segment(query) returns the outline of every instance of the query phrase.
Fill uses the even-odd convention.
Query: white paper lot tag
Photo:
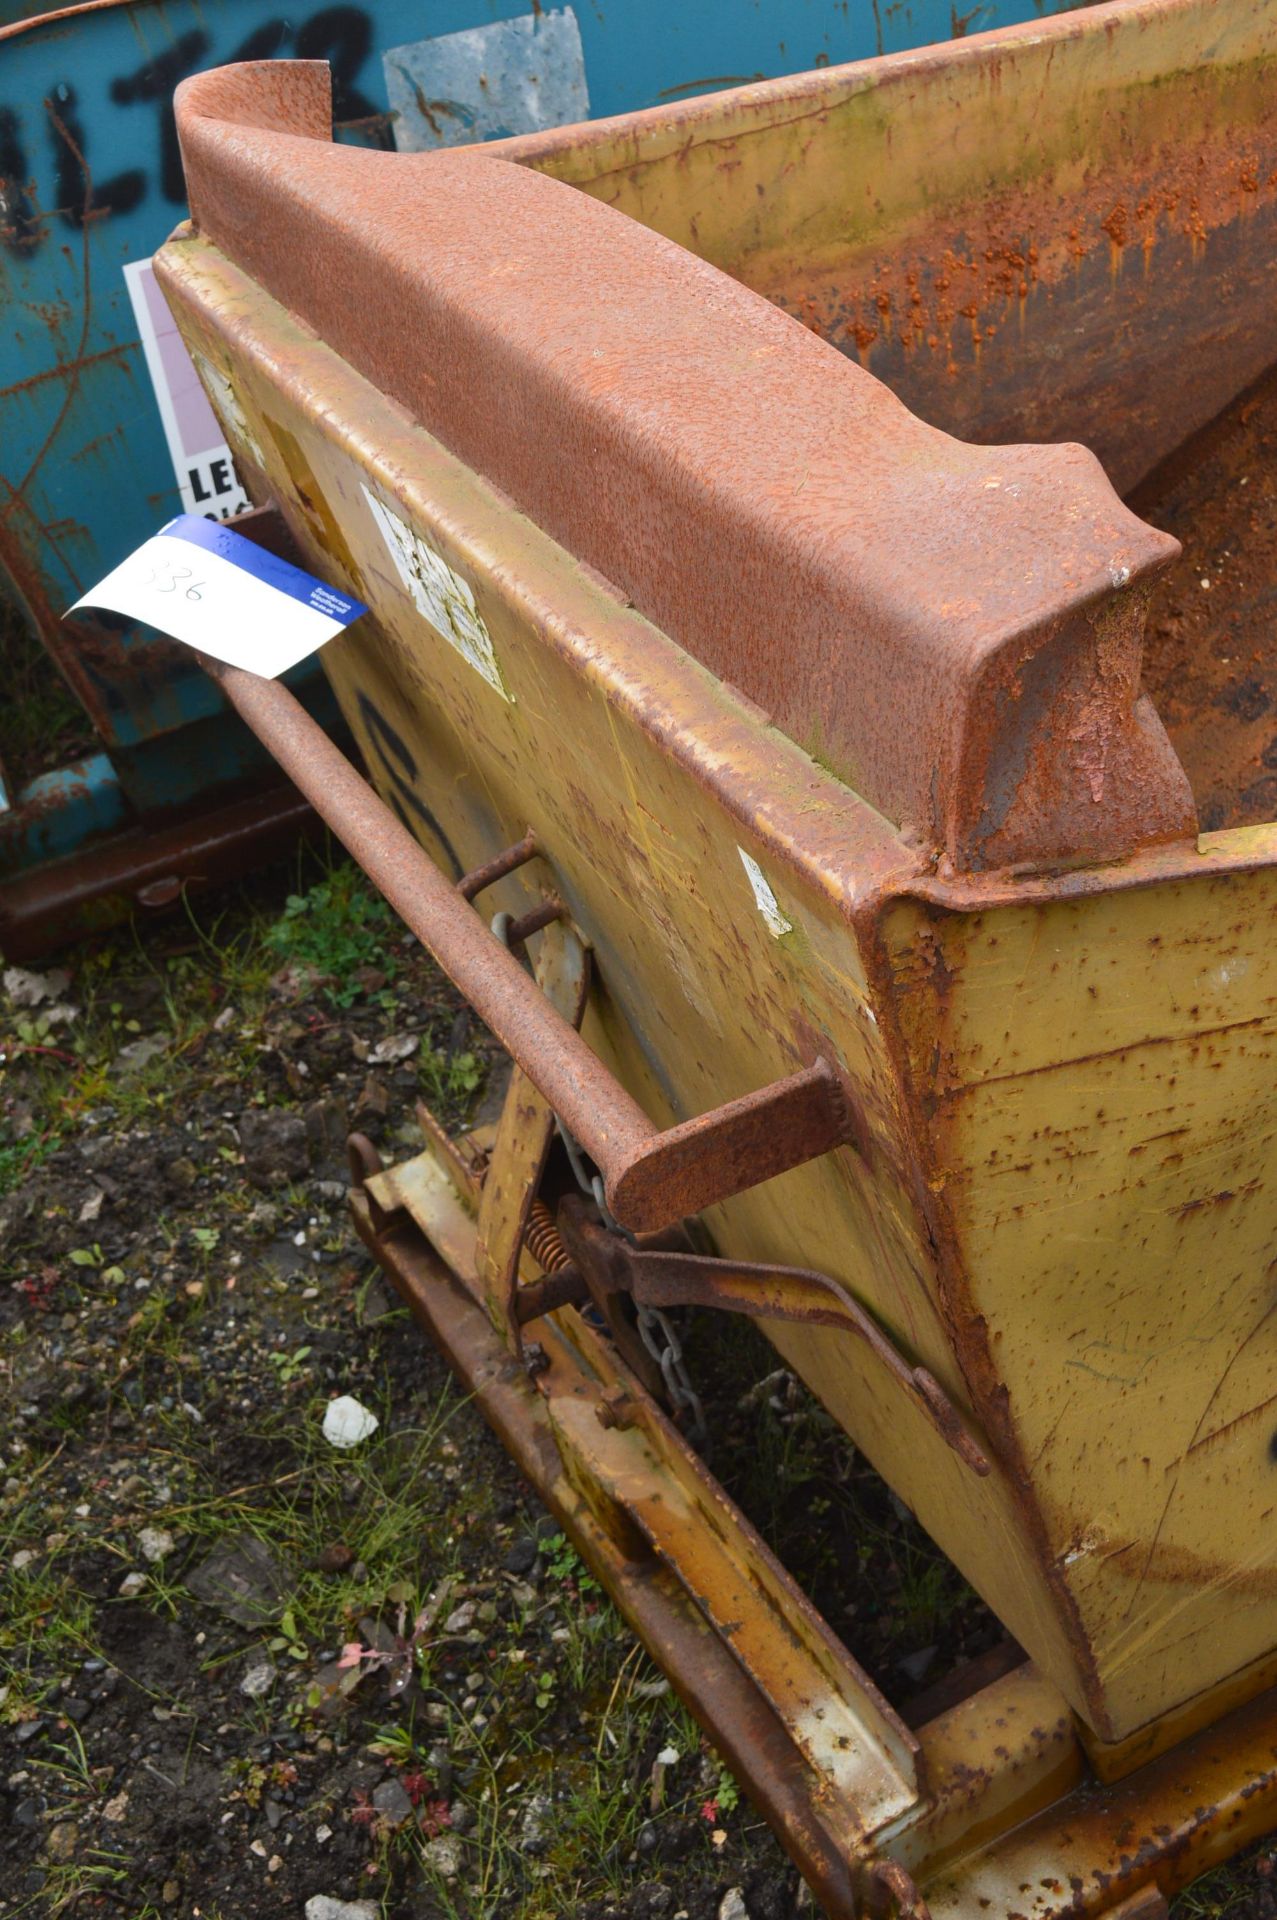
[[[367,611],[366,607],[226,527],[198,516],[175,517],[70,608],[102,607],[146,623],[220,661],[271,679],[285,672]]]

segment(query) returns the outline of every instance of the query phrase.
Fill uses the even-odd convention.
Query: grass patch
[[[351,1006],[364,989],[355,976],[359,969],[374,968],[391,980],[399,969],[388,942],[397,925],[389,906],[370,886],[358,868],[349,862],[333,867],[328,877],[301,893],[289,894],[283,914],[266,933],[266,945],[284,961],[311,969],[326,979],[325,996],[339,1009]]]
[[[0,1116],[0,1198],[7,1196],[28,1178],[61,1144],[61,1134],[53,1129],[21,1138],[6,1137],[7,1130]]]

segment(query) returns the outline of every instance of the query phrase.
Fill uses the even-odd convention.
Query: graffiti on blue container
[[[185,190],[172,101],[178,82],[209,65],[214,40],[198,26],[180,34],[171,47],[140,66],[109,76],[105,88],[116,108],[151,109],[158,123],[158,158],[153,169],[132,165],[99,179],[94,171],[95,150],[76,87],[68,80],[58,81],[35,109],[0,102],[0,242],[12,252],[27,253],[42,244],[55,217],[74,230],[103,215],[131,213],[154,192],[175,208],[184,204]],[[386,115],[361,88],[358,80],[373,49],[373,21],[360,7],[325,6],[298,25],[281,16],[262,23],[222,57],[229,63],[278,57],[290,52],[297,58],[331,63],[336,118],[376,144],[389,144]],[[46,164],[52,213],[43,214],[36,184],[42,157]],[[118,135],[113,132],[110,144],[118,152]]]

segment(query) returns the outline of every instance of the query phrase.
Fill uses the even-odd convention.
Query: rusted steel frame
[[[822,1819],[810,1776],[780,1721],[720,1638],[713,1632],[675,1578],[633,1535],[619,1537],[602,1524],[569,1481],[544,1401],[528,1373],[506,1349],[467,1289],[454,1277],[416,1228],[400,1221],[382,1233],[374,1226],[365,1195],[356,1191],[351,1200],[353,1220],[361,1238],[479,1406],[491,1427],[668,1677],[683,1703],[711,1736],[766,1818],[831,1920],[860,1920],[850,1863]]]
[[[775,1688],[777,1709],[802,1755],[813,1745],[813,1725],[826,1721],[825,1737],[814,1745],[830,1806],[843,1799],[843,1842],[878,1828],[917,1801],[917,1748],[914,1739],[658,1407],[611,1344],[571,1315],[546,1326],[537,1375],[555,1427],[583,1415],[578,1443],[560,1433],[560,1454],[583,1463],[591,1507],[620,1467],[620,1505],[640,1509],[650,1488],[655,1518],[644,1529],[708,1618],[723,1622],[724,1602],[733,1624],[723,1634],[762,1691]],[[457,1158],[456,1144],[432,1126],[423,1151],[404,1166],[385,1170],[370,1143],[356,1134],[349,1141],[352,1175],[371,1230],[381,1236],[415,1229],[427,1238],[454,1277],[481,1307],[486,1306],[482,1224],[474,1215],[487,1183]],[[671,1549],[660,1487],[669,1483],[680,1488],[680,1511],[707,1548],[683,1554]],[[590,1442],[594,1419],[605,1431],[639,1429],[620,1461],[601,1461]],[[539,1210],[550,1259],[562,1258],[561,1243],[544,1206]],[[696,1514],[710,1515],[709,1534],[698,1534]],[[768,1654],[751,1666],[744,1644]],[[998,1717],[1006,1739],[1010,1722],[1005,1710]],[[835,1736],[844,1724],[853,1736],[849,1742]],[[493,1150],[493,1167],[501,1163],[499,1139]],[[742,1581],[755,1600],[742,1604]],[[499,1319],[487,1313],[499,1338]]]
[[[543,1324],[532,1361],[565,1464],[597,1512],[600,1500],[625,1514],[624,1537],[637,1525],[770,1701],[804,1763],[819,1777],[844,1844],[852,1845],[913,1809],[919,1798],[917,1742],[652,1398],[621,1348],[570,1313]],[[488,1185],[510,1159],[498,1134],[476,1221],[453,1180],[451,1157],[427,1148],[406,1166],[369,1179],[364,1194],[380,1206],[383,1229],[405,1213],[434,1246],[504,1339],[503,1319],[493,1311],[483,1221]],[[502,1128],[517,1160],[523,1122],[508,1102]]]
[[[991,1828],[982,1815],[982,1801],[1007,1766],[1023,1764],[1006,1750],[1004,1689],[1032,1685],[1032,1668],[1003,1677],[920,1731],[924,1763],[960,1713],[981,1716],[983,1763],[959,1766],[952,1784],[983,1839],[953,1867],[899,1874],[887,1859],[856,1859],[830,1829],[829,1802],[749,1676],[701,1617],[677,1580],[623,1530],[622,1517],[574,1488],[543,1397],[528,1372],[507,1352],[468,1291],[402,1214],[376,1227],[367,1196],[357,1191],[351,1201],[354,1223],[364,1242],[478,1404],[484,1416],[743,1783],[832,1920],[861,1920],[917,1890],[932,1920],[975,1920],[990,1913],[1013,1913],[1027,1920],[1080,1920],[1080,1916],[1156,1915],[1158,1890],[1168,1894],[1270,1827],[1277,1813],[1277,1695],[1265,1695],[1111,1788],[1086,1779],[1026,1821],[1016,1800]],[[912,1864],[909,1823],[903,1823],[898,1844]],[[930,1815],[920,1808],[919,1837],[926,1836]]]
[[[44,13],[39,13],[0,26],[0,42],[26,34],[39,28],[59,24],[92,13],[118,9],[128,4],[128,0],[78,0],[78,4],[56,8]]]
[[[124,917],[132,907],[154,912],[179,900],[185,889],[241,877],[252,865],[287,854],[303,836],[320,832],[315,810],[292,787],[279,787],[153,830],[143,826],[105,841],[91,842],[73,855],[0,881],[0,951],[13,963],[38,959],[90,931]]]
[[[927,1799],[927,1783],[917,1740],[609,1341],[569,1311],[541,1331],[549,1363],[541,1382],[561,1451],[578,1482],[613,1502],[671,1569],[780,1718],[823,1796],[846,1849],[864,1857],[874,1840],[914,1816]]]
[[[487,862],[463,876],[456,884],[456,891],[467,901],[472,903],[479,893],[516,870],[534,858],[538,850],[535,836],[530,829],[523,839],[495,856]]]
[[[693,1214],[846,1142],[851,1120],[837,1077],[824,1061],[662,1133],[571,1026],[551,1008],[530,977],[427,856],[410,833],[283,684],[207,659],[204,664],[240,716],[259,737],[404,921],[472,1004],[476,1012],[549,1102],[603,1173],[610,1208],[618,1220],[635,1229],[656,1228]]]
[[[933,1920],[973,1920],[981,1914],[1015,1914],[1019,1920],[1076,1920],[1110,1914],[1154,1886],[1168,1896],[1277,1825],[1277,1690],[1271,1690],[1217,1721],[1199,1734],[1116,1783],[1100,1786],[1090,1778],[1028,1820],[1011,1823],[950,1867],[924,1876]],[[996,1730],[989,1726],[989,1765],[997,1764]]]
[[[552,898],[520,917],[510,921],[504,932],[504,942],[511,950],[524,944],[533,934],[566,917],[566,909],[561,901]]]
[[[571,1194],[561,1205],[558,1218],[559,1231],[575,1270],[575,1283],[595,1292],[597,1286],[627,1294],[640,1306],[660,1308],[691,1306],[773,1320],[833,1326],[864,1341],[900,1388],[918,1406],[957,1455],[981,1478],[991,1473],[991,1462],[938,1382],[927,1368],[911,1366],[874,1320],[838,1282],[810,1269],[755,1264],[711,1257],[677,1249],[645,1247],[608,1230],[580,1197]],[[556,1305],[569,1298],[569,1271],[555,1274],[556,1285],[541,1296]],[[520,1299],[520,1319],[526,1316]]]

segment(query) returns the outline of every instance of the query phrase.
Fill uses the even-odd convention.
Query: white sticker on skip
[[[196,515],[181,515],[169,522],[70,608],[101,607],[140,620],[222,662],[272,679],[311,654],[368,610],[362,603],[336,590],[225,526]]]
[[[505,700],[514,702],[501,678],[490,635],[478,610],[471,586],[382,501],[365,486],[361,489],[398,573],[418,611]]]
[[[125,264],[123,274],[185,511],[220,520],[247,509],[250,504],[234,467],[233,457],[155,277],[150,258]]]
[[[748,852],[738,846],[738,853],[749,881],[757,907],[769,931],[775,939],[793,931],[793,923],[785,916],[769,883],[761,868]]]

